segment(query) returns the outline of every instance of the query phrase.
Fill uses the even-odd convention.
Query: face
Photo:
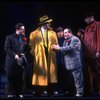
[[[66,39],[71,37],[72,35],[71,31],[70,33],[68,29],[65,29],[64,32],[64,38]]]
[[[94,20],[94,17],[92,16],[88,17],[87,18],[86,16],[85,21],[87,24],[91,24]]]
[[[64,34],[63,31],[59,31],[61,32],[57,32],[58,39],[59,38],[63,38]]]
[[[77,36],[81,37],[79,36],[81,36],[81,32],[77,32]]]
[[[23,26],[21,26],[19,30],[20,30],[20,33],[24,35],[25,33],[25,27]]]
[[[51,22],[50,24],[49,22],[45,24],[44,27],[46,29],[50,29],[51,27]]]

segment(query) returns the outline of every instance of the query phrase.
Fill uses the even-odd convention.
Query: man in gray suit
[[[81,62],[81,56],[80,58],[81,54],[80,56],[81,50],[80,52],[81,48],[81,43],[79,39],[77,39],[79,38],[73,35],[71,30],[69,28],[65,28],[67,29],[64,29],[64,37],[65,39],[62,47],[61,47],[58,45],[54,45],[53,44],[52,49],[57,50],[62,52],[64,59],[65,65],[67,70],[71,71],[72,74],[74,79],[74,83],[76,88],[76,96],[79,97],[83,96],[84,91],[83,78],[83,73],[82,69],[83,70]]]

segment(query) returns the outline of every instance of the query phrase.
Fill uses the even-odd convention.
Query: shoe
[[[37,94],[35,93],[37,92],[33,91],[33,95]]]
[[[44,94],[47,94],[47,91],[43,91]]]
[[[58,93],[58,91],[55,91],[54,94],[57,95]]]
[[[70,92],[66,91],[65,94],[68,94]]]
[[[58,91],[55,91],[53,94],[53,96],[58,96],[59,95]]]
[[[11,95],[7,95],[7,98],[13,98],[15,96]]]
[[[19,95],[20,98],[24,98],[24,96],[23,95]]]
[[[76,97],[82,97],[84,95],[80,94],[76,94]]]
[[[41,94],[41,96],[48,96],[48,92],[47,91],[43,91]]]

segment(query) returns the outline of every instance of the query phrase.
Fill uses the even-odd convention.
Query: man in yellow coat
[[[39,22],[40,20],[39,26],[35,31],[31,32],[30,36],[30,40],[29,44],[31,49],[31,53],[34,58],[33,76],[32,79],[32,85],[43,87],[45,86],[47,87],[49,83],[57,83],[57,76],[56,55],[55,51],[52,50],[52,45],[54,44],[58,44],[58,42],[56,34],[52,29],[50,26],[50,21],[51,23],[52,19],[48,19],[50,18],[46,15],[42,17],[40,17]],[[43,93],[47,93],[46,91]]]

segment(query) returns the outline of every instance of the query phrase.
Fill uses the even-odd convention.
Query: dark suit
[[[25,45],[24,41],[20,42],[22,43],[20,44],[19,45],[18,36],[15,32],[14,34],[12,34],[6,37],[5,44],[4,48],[7,55],[6,56],[6,65],[7,79],[7,91],[8,89],[7,93],[10,94],[15,91],[17,93],[15,94],[20,94],[22,93],[23,85],[23,68],[17,64],[17,63],[15,59],[15,54],[18,54],[20,56],[21,53],[25,53],[26,43]]]

